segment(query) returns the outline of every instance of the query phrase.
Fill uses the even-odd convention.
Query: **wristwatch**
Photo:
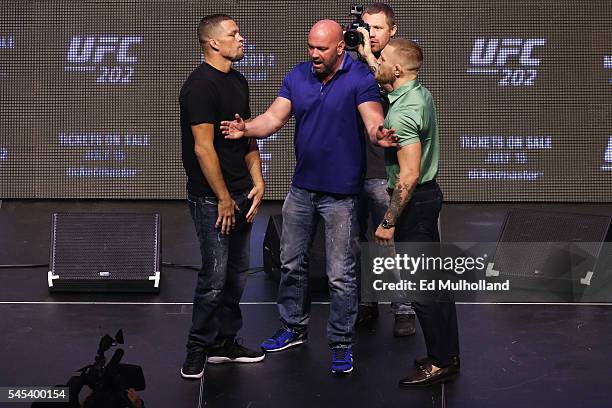
[[[390,229],[395,227],[395,225],[391,223],[386,219],[383,219],[381,225],[383,229]]]

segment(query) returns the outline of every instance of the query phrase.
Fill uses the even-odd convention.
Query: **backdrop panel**
[[[207,13],[224,12],[235,17],[246,40],[245,58],[235,66],[249,79],[253,114],[262,113],[276,96],[284,75],[297,63],[307,59],[306,36],[311,25],[318,19],[331,18],[345,24],[353,19],[347,15],[354,1],[315,2],[307,1],[114,1],[4,0],[0,8],[0,198],[184,198],[185,179],[181,165],[178,94],[183,81],[202,59],[195,33],[198,20]],[[441,126],[442,158],[439,180],[448,201],[612,201],[612,8],[607,0],[461,1],[388,1],[397,12],[398,35],[419,41],[425,52],[425,65],[420,78],[435,96]],[[294,164],[292,119],[280,132],[260,142],[268,199],[283,199],[290,183]]]

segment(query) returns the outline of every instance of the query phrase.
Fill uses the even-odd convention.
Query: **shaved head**
[[[312,27],[309,34],[309,39],[311,36],[315,36],[319,38],[325,38],[329,40],[337,43],[343,40],[343,31],[341,26],[336,22],[332,20],[321,20],[316,23]]]
[[[344,47],[343,32],[341,27],[337,22],[330,20],[321,20],[314,24],[309,33],[308,38],[308,52],[313,65],[313,71],[323,80],[330,77],[339,69],[344,53]]]

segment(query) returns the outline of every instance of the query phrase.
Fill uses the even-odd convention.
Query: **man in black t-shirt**
[[[182,141],[182,160],[187,176],[188,203],[200,245],[202,264],[198,277],[193,306],[192,324],[187,343],[187,355],[180,374],[185,378],[202,378],[205,362],[214,363],[236,362],[249,363],[263,360],[264,352],[247,349],[236,341],[236,335],[243,323],[239,304],[246,281],[249,264],[249,247],[251,226],[264,193],[264,185],[258,148],[255,140],[230,140],[223,137],[219,128],[221,120],[232,120],[237,112],[244,118],[250,118],[248,83],[243,76],[230,65],[243,57],[243,39],[235,22],[228,15],[214,14],[203,18],[198,27],[198,39],[203,49],[205,62],[193,71],[182,87],[179,100]]]

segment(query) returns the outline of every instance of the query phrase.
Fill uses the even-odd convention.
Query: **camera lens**
[[[355,30],[347,30],[344,34],[344,40],[347,48],[350,49],[355,49],[357,48],[359,44],[363,42],[363,38],[362,34]]]

